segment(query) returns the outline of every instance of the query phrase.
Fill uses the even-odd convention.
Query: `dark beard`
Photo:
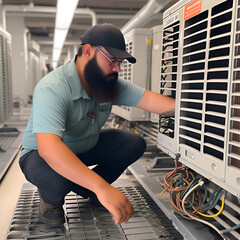
[[[86,65],[84,71],[84,76],[90,88],[93,95],[98,101],[103,102],[114,102],[116,99],[118,87],[117,86],[118,73],[116,72],[106,75],[105,76],[103,72],[100,68],[96,60],[96,54]]]

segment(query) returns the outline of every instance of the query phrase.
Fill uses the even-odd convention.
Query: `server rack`
[[[13,109],[12,84],[12,75],[11,54],[11,35],[7,32],[1,28],[0,29],[0,81],[0,123],[5,122],[12,114]]]

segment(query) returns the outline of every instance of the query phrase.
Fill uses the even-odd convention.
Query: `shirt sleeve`
[[[55,134],[63,138],[67,113],[67,105],[63,98],[63,96],[57,91],[53,88],[48,86],[46,87],[39,87],[35,88],[33,100],[33,133],[48,133]]]
[[[121,78],[119,78],[118,81],[118,96],[116,102],[115,101],[114,105],[123,105],[127,106],[134,107],[139,103],[142,98],[145,91],[145,89],[134,84],[133,84],[130,82]]]

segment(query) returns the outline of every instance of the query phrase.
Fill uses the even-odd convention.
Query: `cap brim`
[[[107,47],[109,46],[103,46],[113,57],[122,59],[126,59],[131,63],[136,63],[136,60],[132,55],[125,51],[117,48]]]

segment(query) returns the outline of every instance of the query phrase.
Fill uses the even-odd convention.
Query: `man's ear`
[[[92,45],[88,44],[85,44],[83,47],[83,54],[88,60],[91,59],[94,54],[94,47],[93,49]]]

